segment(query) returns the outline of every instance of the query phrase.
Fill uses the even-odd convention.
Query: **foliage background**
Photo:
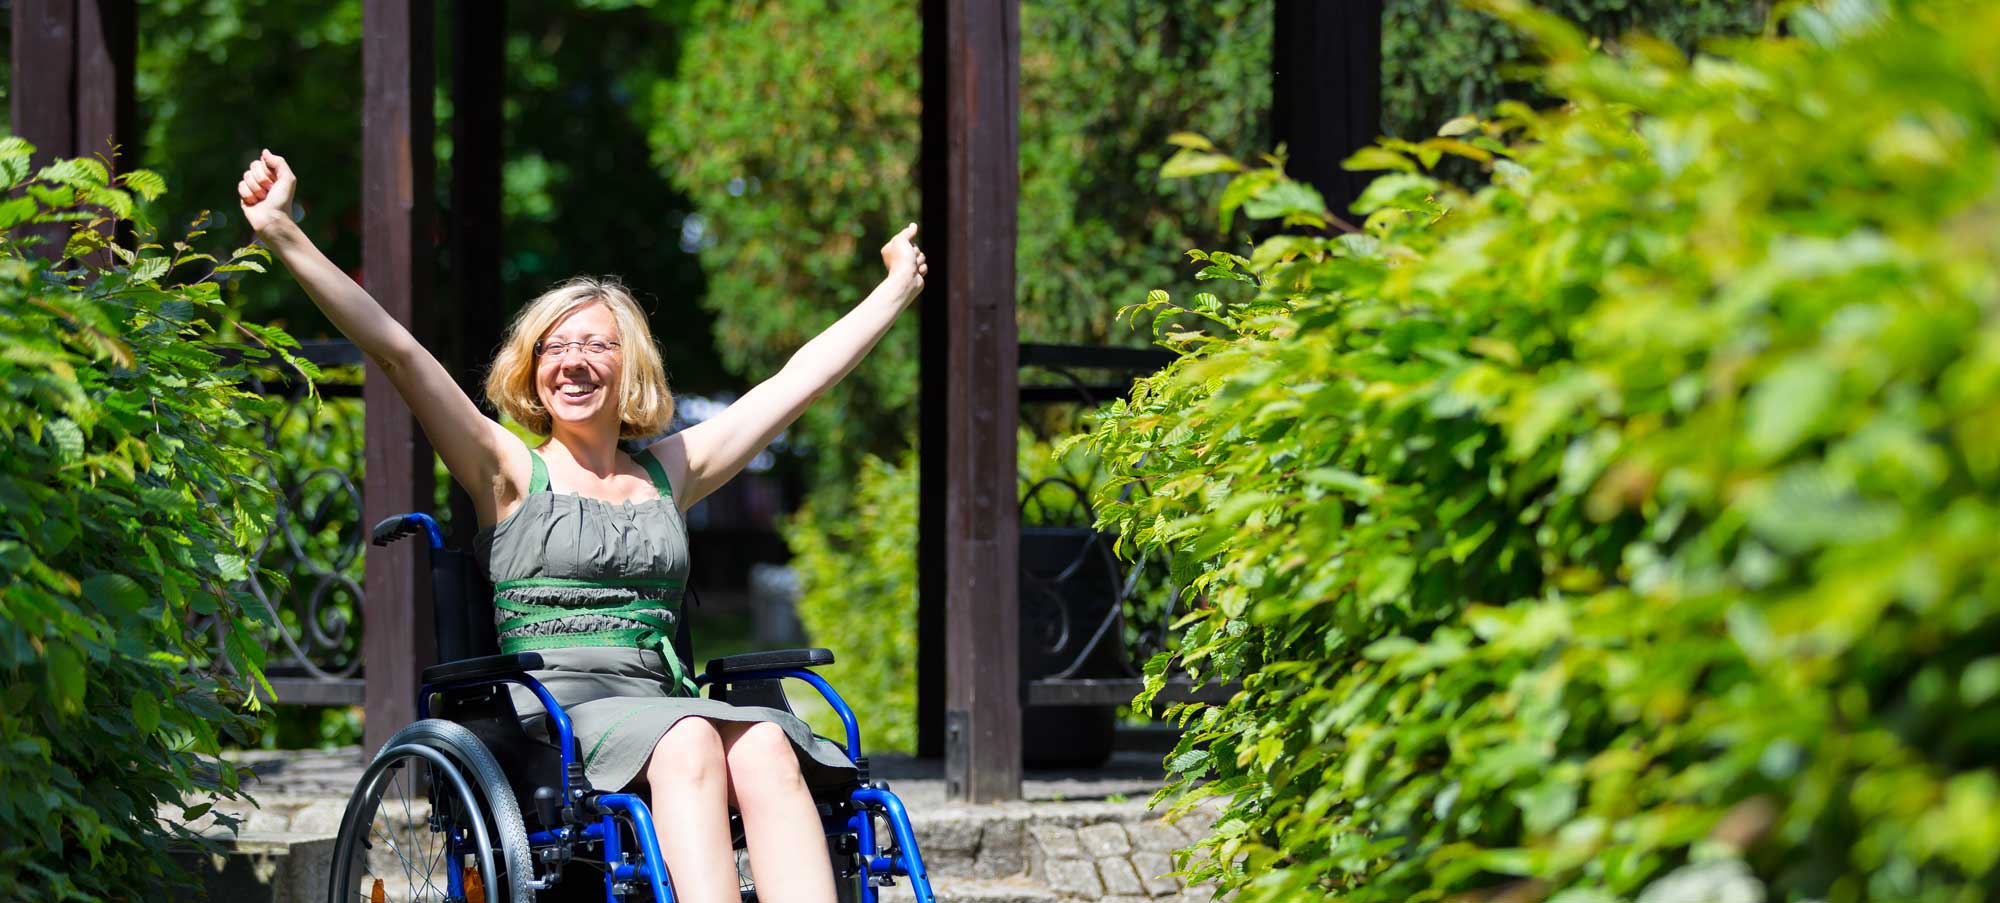
[[[769,374],[804,340],[875,284],[879,239],[916,214],[917,63],[921,38],[915,0],[758,0],[749,3],[580,0],[508,7],[504,296],[492,305],[503,316],[550,281],[573,272],[620,272],[652,303],[677,390],[727,393]],[[1149,287],[1195,288],[1176,262],[1182,249],[1226,240],[1197,186],[1155,178],[1170,133],[1188,128],[1252,147],[1268,143],[1270,2],[1234,0],[1205,4],[1134,4],[1120,0],[1030,0],[1023,4],[1020,316],[1024,340],[1141,343],[1145,332],[1114,325],[1109,314]],[[155,221],[240,231],[227,198],[243,161],[264,145],[287,151],[306,178],[304,225],[335,259],[358,267],[360,0],[141,0],[138,160],[168,174],[181,190],[156,202]],[[1384,24],[1385,130],[1419,137],[1445,118],[1508,96],[1533,96],[1533,82],[1505,79],[1506,64],[1525,52],[1510,30],[1449,0],[1386,0]],[[846,382],[813,408],[792,437],[802,453],[815,524],[851,518],[852,488],[865,460],[903,461],[914,446],[914,314]],[[1687,45],[1708,32],[1754,29],[1762,4],[1695,0],[1561,0],[1594,34],[1611,38],[1638,22]],[[330,328],[288,279],[231,285],[248,317],[315,337]],[[449,4],[440,4],[437,107],[440,223],[449,202]],[[840,579],[895,582],[880,570],[913,567],[904,559],[852,560]],[[288,467],[307,469],[325,449],[288,450]]]
[[[1667,43],[1629,40],[1610,57],[1562,21],[1498,0],[1492,3],[1552,57],[1544,85],[1564,108],[1501,104],[1492,123],[1458,119],[1421,144],[1388,142],[1351,162],[1385,171],[1360,202],[1365,232],[1333,233],[1316,195],[1271,169],[1239,170],[1222,209],[1300,225],[1241,256],[1212,251],[1197,260],[1216,292],[1146,302],[1182,358],[1105,416],[1090,443],[1116,475],[1100,491],[1100,512],[1140,550],[1173,555],[1206,596],[1176,657],[1154,660],[1242,686],[1227,704],[1180,709],[1188,729],[1170,762],[1178,805],[1221,796],[1228,810],[1189,863],[1192,880],[1217,880],[1240,900],[1663,899],[1980,900],[2000,893],[2000,669],[1995,536],[1999,536],[2000,282],[2000,83],[1992,79],[2000,11],[1972,2],[1835,3],[1796,11],[1787,37],[1737,42],[1690,61]],[[1431,177],[1428,162],[1453,156],[1491,167],[1491,182],[1468,190]],[[1192,139],[1177,169],[1236,167]],[[1120,504],[1116,490],[1137,479],[1152,495]]]
[[[281,331],[228,327],[215,276],[260,265],[242,253],[219,262],[180,243],[91,255],[94,264],[56,269],[43,256],[49,234],[65,235],[71,223],[129,217],[138,199],[157,197],[165,185],[157,174],[136,170],[110,182],[96,161],[58,161],[30,178],[28,144],[0,138],[0,364],[0,572],[0,746],[0,833],[0,899],[130,899],[136,887],[170,887],[182,877],[167,858],[167,844],[184,832],[157,819],[156,809],[197,819],[214,799],[239,795],[239,772],[215,758],[223,745],[253,742],[263,716],[252,691],[267,692],[255,604],[230,588],[256,566],[247,559],[272,522],[272,501],[265,484],[249,475],[263,464],[264,447],[222,439],[245,426],[264,404],[239,388],[246,366],[291,346]],[[105,243],[99,232],[82,228],[68,249],[81,255]]]

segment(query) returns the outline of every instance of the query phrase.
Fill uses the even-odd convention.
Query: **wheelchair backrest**
[[[431,564],[437,661],[443,663],[500,654],[494,618],[493,591],[483,571],[472,554],[448,548],[431,550]]]

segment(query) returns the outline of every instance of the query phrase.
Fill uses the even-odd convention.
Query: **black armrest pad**
[[[509,675],[544,668],[543,660],[539,653],[527,652],[482,657],[458,661],[432,666],[423,671],[421,678],[423,684],[457,683]]]
[[[713,679],[725,678],[732,674],[767,670],[809,668],[832,664],[835,660],[832,652],[824,648],[812,648],[768,651],[735,655],[709,660],[706,666],[707,674]]]

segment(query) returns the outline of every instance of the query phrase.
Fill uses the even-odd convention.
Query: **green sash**
[[[673,645],[676,618],[683,616],[678,602],[634,596],[618,605],[562,606],[542,605],[507,598],[505,594],[516,589],[541,587],[682,590],[684,582],[669,578],[645,578],[590,580],[555,578],[525,578],[496,584],[495,609],[510,616],[497,625],[503,655],[561,647],[631,647],[656,649],[663,658],[677,693],[698,696],[698,690]],[[506,634],[530,626],[588,614],[609,615],[641,624],[635,627],[511,637]],[[663,468],[652,454],[641,451],[632,455],[648,473],[662,499],[672,500],[671,488]],[[546,468],[540,456],[531,450],[532,465],[530,494],[547,490],[549,483]]]

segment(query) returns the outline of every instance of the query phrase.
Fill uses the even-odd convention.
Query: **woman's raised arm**
[[[880,249],[888,277],[856,307],[794,353],[784,369],[756,386],[717,416],[678,433],[652,447],[671,471],[680,470],[687,475],[675,498],[683,511],[728,481],[804,412],[806,407],[850,372],[887,332],[898,316],[922,290],[928,272],[927,259],[914,243],[917,227],[913,222]]]
[[[358,284],[327,258],[295,223],[290,215],[297,179],[284,158],[265,150],[250,166],[237,186],[242,211],[257,235],[284,264],[322,312],[384,372],[412,410],[449,470],[473,498],[484,522],[490,522],[504,499],[520,491],[508,465],[518,456],[524,471],[526,455],[514,453],[522,446],[501,425],[484,415],[443,367],[416,339]]]

